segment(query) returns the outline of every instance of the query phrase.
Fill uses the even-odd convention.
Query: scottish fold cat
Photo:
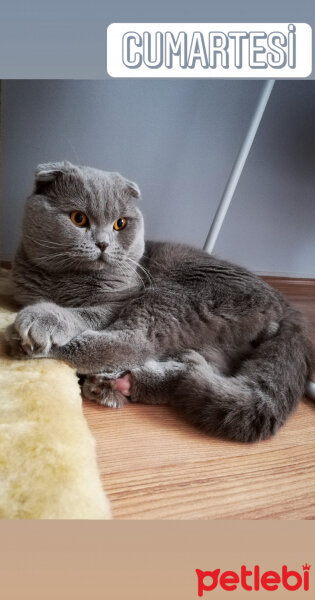
[[[267,438],[276,432],[296,406],[312,373],[313,352],[302,317],[280,294],[247,270],[211,256],[200,250],[180,244],[144,241],[143,218],[137,204],[140,194],[137,185],[118,174],[61,162],[39,165],[36,172],[34,190],[26,203],[21,241],[14,261],[13,276],[15,297],[22,307],[6,336],[12,355],[22,358],[50,357],[63,360],[84,375],[83,396],[104,405],[118,407],[128,401],[155,404],[171,404],[187,419],[209,433],[245,442]]]

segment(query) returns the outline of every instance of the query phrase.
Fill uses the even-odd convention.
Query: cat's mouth
[[[87,266],[92,270],[97,270],[97,271],[112,267],[115,267],[117,261],[107,253],[103,252],[98,255],[93,257],[89,256],[86,261]]]
[[[105,256],[100,255],[96,256],[84,256],[86,257],[79,256],[78,259],[77,266],[83,270],[98,271],[102,270],[109,266],[110,262]]]
[[[96,262],[101,265],[109,264],[110,262],[107,255],[104,253],[102,253],[97,257]]]
[[[113,266],[113,262],[108,254],[102,252],[102,253],[97,256],[94,260],[91,261],[93,265],[96,270],[101,270],[107,267],[112,266]]]
[[[106,257],[98,256],[97,258],[92,261],[90,263],[95,270],[101,270],[107,267],[108,265],[108,261],[104,258]]]
[[[96,262],[101,265],[114,266],[117,264],[117,258],[116,256],[112,256],[109,252],[101,252],[96,259]]]

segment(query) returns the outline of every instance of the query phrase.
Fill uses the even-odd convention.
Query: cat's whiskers
[[[120,253],[116,253],[111,256],[114,257],[119,260],[115,260],[115,266],[121,269],[123,269],[123,272],[129,277],[137,276],[135,277],[139,280],[140,280],[142,287],[145,288],[145,284],[142,278],[135,268],[134,268],[132,264],[128,263],[126,263],[126,257],[121,257]]]
[[[149,289],[154,289],[154,285],[153,280],[149,272],[141,265],[134,260],[127,256],[126,255],[126,260],[130,262],[131,264],[135,265],[137,269],[139,268],[144,274],[146,277],[149,283]]]
[[[55,254],[51,256],[41,257],[36,259],[36,264],[40,267],[44,267],[45,265],[50,266],[56,267],[58,271],[65,269],[70,270],[71,266],[76,264],[76,259],[72,256],[66,256],[64,252],[59,254]]]
[[[53,255],[43,256],[36,258],[36,261],[39,262],[53,262],[57,260],[58,258],[62,258],[65,259],[65,253],[54,253]]]
[[[117,262],[116,265],[120,271],[125,276],[133,278],[135,274],[136,278],[140,280],[143,287],[145,287],[145,285],[141,277],[137,272],[131,265],[127,265],[122,262]]]
[[[128,281],[129,277],[129,273],[120,265],[117,265],[118,271],[122,276],[124,283],[126,283],[126,278]],[[127,288],[130,289],[131,286],[128,282],[127,284]]]
[[[32,238],[31,236],[25,235],[24,237],[30,240],[34,243],[42,247],[50,249],[57,248],[55,249],[66,248],[70,248],[70,246],[64,243],[53,242],[53,241],[41,239],[40,241],[37,239]]]
[[[149,256],[145,254],[143,254],[142,257],[148,259],[153,265],[153,263],[157,265],[158,267],[162,267],[165,265],[160,261],[158,261]]]

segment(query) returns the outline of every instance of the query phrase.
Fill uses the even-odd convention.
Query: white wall
[[[42,81],[5,81],[2,87],[2,178],[1,259],[11,258],[16,246],[24,199],[31,189],[33,170],[38,162],[65,159],[110,170],[118,170],[138,182],[142,190],[147,236],[156,239],[172,239],[202,246],[220,197],[259,94],[261,81],[119,80],[95,81]],[[315,82],[283,81],[276,84],[255,142],[215,249],[216,254],[240,263],[257,272],[315,277],[315,168]]]

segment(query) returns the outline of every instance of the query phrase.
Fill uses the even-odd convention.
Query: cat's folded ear
[[[53,182],[57,177],[67,173],[75,172],[75,166],[66,160],[61,162],[51,162],[43,164],[39,164],[35,170],[34,193],[38,194],[43,193],[49,184]]]
[[[137,199],[141,199],[141,193],[139,188],[137,184],[134,182],[125,179],[125,190],[128,195]]]

